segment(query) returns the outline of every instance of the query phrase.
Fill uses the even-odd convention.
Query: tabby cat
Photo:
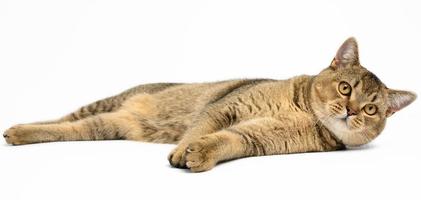
[[[171,143],[179,145],[169,154],[168,160],[173,167],[188,168],[195,173],[211,169],[219,162],[243,157],[308,152],[332,151],[365,144],[377,137],[385,127],[386,118],[413,102],[417,96],[412,92],[389,89],[372,73],[360,65],[357,44],[354,38],[348,38],[340,48],[329,67],[314,76],[301,75],[287,80],[256,79],[250,80],[234,80],[210,83],[185,84],[177,83],[162,83],[141,85],[126,91],[118,95],[101,100],[80,108],[75,112],[53,121],[26,124],[13,126],[3,134],[7,143],[17,145],[44,142],[86,140],[105,140],[122,139],[160,143]]]

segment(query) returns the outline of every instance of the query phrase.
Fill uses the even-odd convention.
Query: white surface
[[[159,0],[149,1],[97,1],[89,0],[57,1],[1,0],[0,5],[0,131],[14,124],[56,118],[94,100],[114,94],[140,83],[168,81],[185,82],[213,81],[233,78],[260,77],[281,79],[301,74],[314,74],[328,65],[341,43],[349,36],[355,36],[359,40],[362,64],[377,74],[390,88],[409,89],[421,94],[420,63],[421,30],[419,1],[277,1],[200,1],[196,0],[186,1]],[[5,144],[0,144],[0,199],[8,200],[21,199],[211,199],[385,199],[420,199],[419,185],[421,180],[419,115],[420,105],[419,100],[391,118],[383,134],[368,147],[349,151],[250,158],[225,163],[206,173],[194,174],[170,167],[165,157],[174,146],[122,141],[52,143],[13,147]]]

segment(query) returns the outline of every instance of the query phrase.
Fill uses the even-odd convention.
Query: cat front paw
[[[186,159],[186,166],[193,172],[200,172],[207,171],[211,169],[218,163],[217,156],[216,146],[211,144],[213,143],[211,142],[204,137],[196,141],[189,144],[186,150],[185,161]]]
[[[217,159],[216,142],[212,137],[206,136],[197,139],[191,142],[187,142],[181,143],[172,151],[168,157],[169,162],[173,167],[182,168],[189,168],[193,172],[201,172],[206,171],[211,169],[215,166],[218,161]]]
[[[10,128],[4,132],[3,136],[8,144],[17,145],[25,144],[28,142],[25,142],[25,136],[26,132],[21,125],[17,125]]]

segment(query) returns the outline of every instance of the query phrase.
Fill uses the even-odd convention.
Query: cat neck
[[[321,121],[320,121],[313,108],[312,102],[313,100],[314,87],[314,83],[317,76],[309,76],[308,79],[306,87],[306,92],[305,103],[308,109],[308,113],[310,113],[313,117],[316,123],[316,131],[318,136],[324,145],[323,145],[326,150],[338,150],[345,149],[346,147],[333,131],[325,124]]]

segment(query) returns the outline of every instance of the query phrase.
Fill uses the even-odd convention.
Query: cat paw
[[[215,166],[218,161],[216,155],[215,145],[214,145],[204,138],[203,138],[189,144],[186,150],[185,161],[186,159],[186,166],[193,172],[200,172],[207,171],[211,169]]]
[[[42,129],[41,129],[36,125],[26,124],[24,125],[17,125],[12,127],[5,131],[5,132],[3,136],[8,144],[17,145],[29,144],[42,142],[49,141],[57,140],[57,139],[54,135],[50,134],[49,134]]]
[[[18,125],[10,128],[4,132],[3,136],[8,144],[17,145],[27,144],[27,142],[25,142],[25,136],[26,132],[23,128],[22,126]]]

